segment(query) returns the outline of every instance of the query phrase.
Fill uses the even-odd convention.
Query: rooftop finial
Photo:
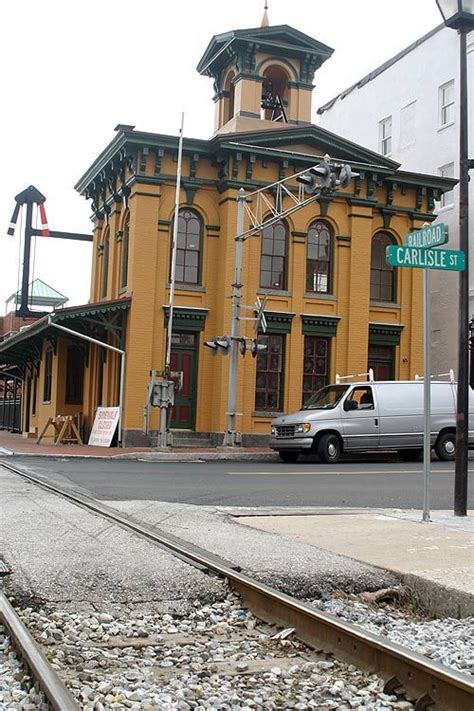
[[[261,23],[261,27],[268,27],[270,23],[269,24],[268,11],[268,2],[269,1],[265,0],[264,7],[264,12]]]

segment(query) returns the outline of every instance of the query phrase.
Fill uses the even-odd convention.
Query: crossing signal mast
[[[330,195],[340,187],[345,187],[359,174],[353,172],[348,164],[333,162],[327,154],[318,164],[246,195],[244,189],[240,189],[238,196],[237,226],[234,273],[232,288],[232,324],[230,336],[222,336],[204,344],[212,350],[214,355],[220,352],[230,355],[227,412],[227,424],[223,445],[231,447],[241,445],[241,433],[236,429],[237,405],[237,385],[239,354],[244,355],[249,349],[253,357],[257,357],[259,351],[267,347],[263,344],[259,344],[256,337],[251,339],[250,348],[247,347],[247,339],[240,336],[240,320],[253,320],[255,332],[266,331],[265,307],[266,299],[262,304],[258,299],[254,308],[242,304],[242,285],[241,280],[243,244],[248,238],[313,202],[322,195]],[[241,310],[250,308],[257,314],[253,319],[241,316]],[[249,228],[245,231],[244,224],[245,213],[249,219]]]

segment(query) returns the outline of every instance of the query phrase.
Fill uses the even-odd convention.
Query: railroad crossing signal
[[[264,311],[267,301],[268,296],[266,294],[262,303],[258,296],[256,297],[255,306],[256,313],[254,326],[254,330],[257,334],[258,331],[265,333],[267,329],[267,323]]]
[[[332,192],[338,187],[346,187],[353,178],[358,176],[358,173],[354,173],[348,164],[335,163],[331,163],[329,155],[325,155],[324,159],[318,164],[310,168],[307,172],[300,175],[295,179],[303,185],[306,193],[312,194],[318,191],[325,192]]]
[[[252,341],[250,348],[251,354],[253,358],[256,358],[259,352],[267,349],[267,345],[259,343],[258,344],[257,338],[253,338]]]
[[[220,336],[208,341],[204,342],[204,345],[210,349],[211,349],[211,353],[214,357],[219,351],[224,355],[228,355],[231,345],[233,339],[229,336]]]

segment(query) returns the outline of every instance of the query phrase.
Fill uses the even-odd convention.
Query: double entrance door
[[[175,403],[172,409],[170,425],[170,429],[194,429],[196,418],[197,384],[198,346],[199,337],[197,333],[178,332],[172,334],[171,363],[171,370],[181,373],[182,388],[175,394]]]

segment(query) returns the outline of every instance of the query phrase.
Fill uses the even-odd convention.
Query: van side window
[[[372,387],[357,387],[349,394],[348,400],[351,400],[357,403],[357,410],[370,410],[374,409],[374,403],[372,391]]]

